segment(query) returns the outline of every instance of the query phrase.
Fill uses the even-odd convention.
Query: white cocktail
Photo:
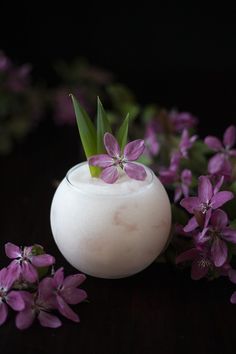
[[[54,238],[62,254],[74,267],[83,272],[93,276],[105,278],[120,278],[132,275],[142,270],[152,263],[165,247],[170,233],[171,217],[170,203],[166,192],[160,181],[149,168],[145,167],[147,174],[146,180],[142,181],[130,179],[122,170],[116,184],[107,184],[99,178],[91,177],[87,161],[72,168],[60,184],[54,196],[51,209],[51,225]]]

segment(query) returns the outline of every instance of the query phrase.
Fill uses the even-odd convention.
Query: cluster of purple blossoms
[[[179,112],[175,110],[173,110],[169,112],[168,117],[170,123],[173,128],[173,130],[177,132],[177,133],[181,133],[184,129],[190,129],[194,127],[198,124],[198,118],[197,118],[190,113],[188,112]]]
[[[205,139],[205,144],[213,151],[217,153],[209,160],[208,169],[209,174],[219,176],[219,175],[223,176],[227,179],[230,179],[232,174],[232,167],[231,158],[236,157],[236,149],[232,149],[236,142],[236,127],[232,125],[227,128],[224,134],[222,143],[217,137],[211,136],[207,136]]]
[[[5,246],[6,255],[12,260],[8,267],[0,270],[0,326],[6,321],[8,313],[8,306],[17,312],[15,323],[18,329],[25,329],[32,325],[33,321],[37,318],[41,325],[45,327],[57,328],[62,324],[60,319],[50,311],[57,311],[65,317],[75,322],[79,322],[79,318],[69,305],[74,305],[84,301],[87,297],[86,292],[78,287],[87,279],[83,274],[70,275],[65,278],[63,268],[58,269],[54,274],[40,279],[40,269],[47,269],[47,267],[54,265],[55,261],[54,257],[48,254],[43,253],[43,248],[39,245],[21,248],[11,243],[7,243]]]
[[[236,230],[231,227],[227,213],[221,209],[226,203],[234,198],[234,194],[229,191],[220,191],[224,181],[224,176],[220,177],[217,182],[213,185],[209,176],[200,176],[198,180],[198,195],[182,199],[180,203],[182,207],[186,209],[189,213],[193,215],[183,229],[184,232],[191,236],[193,246],[179,255],[176,260],[177,264],[182,262],[191,261],[192,265],[191,273],[192,279],[198,280],[204,277],[209,277],[222,275],[229,276],[232,281],[236,281],[235,273],[230,264],[231,256],[229,250],[232,245],[236,244]],[[236,302],[236,295],[234,294],[231,299],[232,302]]]
[[[164,185],[174,185],[175,189],[174,198],[175,203],[180,200],[182,196],[187,197],[189,194],[189,188],[192,182],[192,172],[188,169],[184,169],[181,171],[180,165],[182,159],[188,159],[188,150],[192,148],[193,145],[197,138],[196,134],[190,137],[187,129],[184,129],[181,135],[180,141],[179,143],[178,150],[173,152],[171,155],[170,166],[167,168],[163,168],[159,171],[160,179]]]
[[[11,92],[18,93],[24,92],[29,86],[30,82],[30,77],[31,67],[29,64],[25,64],[19,67],[15,66],[9,58],[1,51],[0,52],[0,74],[3,78],[3,87]]]

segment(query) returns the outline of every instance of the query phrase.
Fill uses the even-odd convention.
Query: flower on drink
[[[133,163],[133,161],[137,160],[142,154],[145,148],[144,140],[139,139],[128,143],[124,148],[123,155],[115,137],[111,134],[107,132],[104,136],[104,143],[107,153],[89,157],[89,164],[93,166],[97,166],[103,168],[103,170],[100,176],[106,183],[112,183],[116,182],[119,176],[119,168],[123,169],[127,175],[131,178],[138,180],[144,180],[146,176],[146,172],[143,166]]]
[[[101,102],[98,97],[97,110],[97,120],[96,129],[88,114],[73,95],[71,95],[74,107],[80,136],[84,151],[89,163],[90,171],[92,177],[101,177],[104,182],[112,184],[116,182],[119,177],[119,167],[131,178],[138,180],[144,180],[146,177],[146,172],[144,167],[140,164],[134,163],[142,154],[144,152],[145,148],[144,140],[140,139],[127,143],[129,119],[129,113],[126,117],[116,133],[116,138],[112,133],[111,126],[107,115],[103,107]]]

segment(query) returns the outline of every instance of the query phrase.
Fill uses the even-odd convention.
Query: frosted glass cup
[[[131,180],[122,170],[118,181],[113,184],[107,184],[99,178],[91,178],[87,162],[83,162],[71,168],[56,190],[51,207],[51,228],[56,243],[59,249],[68,262],[80,271],[93,276],[104,278],[120,278],[132,275],[142,270],[152,263],[161,252],[165,246],[169,237],[171,221],[171,212],[169,199],[163,185],[150,169],[144,166],[147,173],[147,178],[143,181]]]

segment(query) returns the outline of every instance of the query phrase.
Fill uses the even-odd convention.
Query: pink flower
[[[220,188],[223,182],[223,179],[220,180],[217,185],[213,188],[209,178],[206,176],[200,176],[198,180],[199,181],[198,186],[198,196],[194,197],[188,197],[181,200],[180,205],[186,209],[189,213],[195,215],[196,212],[200,212],[206,218],[205,223],[205,227],[208,222],[210,218],[212,210],[218,209],[220,207],[230,200],[234,198],[233,193],[228,191],[219,191]],[[193,216],[189,221],[187,225],[184,227],[184,231],[187,232],[193,231],[195,229],[199,226],[195,216]]]
[[[145,148],[144,141],[140,139],[130,142],[124,147],[124,153],[122,154],[118,143],[115,137],[108,132],[104,134],[104,143],[106,150],[108,154],[102,154],[89,157],[89,164],[93,166],[97,166],[103,168],[103,170],[101,174],[101,178],[107,183],[112,183],[116,182],[119,176],[118,167],[121,167],[126,173],[129,177],[138,180],[144,180],[146,177],[146,172],[143,166],[131,162],[137,160],[144,151]]]
[[[196,248],[192,248],[180,254],[176,259],[176,264],[188,261],[192,261],[191,276],[193,280],[198,280],[208,275],[209,270],[213,269],[213,264],[209,256],[209,252],[207,248],[200,249]]]
[[[189,129],[197,125],[198,121],[199,120],[190,113],[186,112],[178,112],[174,110],[172,110],[169,114],[169,119],[175,131],[180,133],[185,129]]]
[[[45,278],[44,280],[46,287],[53,290],[52,296],[56,297],[57,308],[62,315],[71,320],[75,322],[79,322],[79,318],[77,314],[68,306],[68,304],[72,305],[77,304],[83,301],[87,298],[87,294],[84,290],[77,288],[82,284],[86,278],[86,276],[82,274],[77,274],[65,277],[64,279],[64,272],[63,268],[59,268],[55,273],[53,278]]]
[[[8,242],[5,246],[5,254],[11,259],[15,259],[9,264],[10,269],[15,273],[15,279],[21,277],[27,281],[33,283],[37,281],[38,277],[37,268],[51,266],[55,261],[54,257],[48,254],[34,255],[33,250],[33,246],[25,247],[22,249],[12,243]]]
[[[18,291],[11,290],[11,288],[15,280],[14,274],[13,273],[11,269],[3,268],[0,272],[0,325],[2,325],[5,321],[7,317],[8,313],[8,304],[13,310],[18,311],[20,311],[24,309],[25,305],[21,295]]]
[[[61,322],[58,317],[49,313],[51,310],[56,308],[55,303],[53,303],[51,296],[52,288],[48,287],[49,283],[47,283],[47,287],[45,287],[45,283],[44,280],[39,283],[38,291],[35,293],[30,293],[26,291],[20,291],[22,297],[24,301],[25,308],[17,314],[16,319],[16,327],[21,330],[26,329],[31,326],[36,317],[42,326],[47,327],[56,328],[61,326]]]
[[[205,137],[205,144],[212,150],[217,152],[210,160],[208,166],[208,171],[210,174],[223,175],[229,178],[232,172],[232,167],[229,158],[232,157],[236,157],[236,149],[231,149],[235,145],[236,139],[236,127],[232,125],[227,128],[224,134],[223,139],[223,144],[217,137],[211,136]]]
[[[3,72],[3,73],[7,71],[11,66],[12,64],[10,60],[5,54],[4,52],[0,51],[0,73]]]
[[[53,106],[54,112],[53,117],[56,124],[60,126],[65,125],[69,125],[74,126],[76,123],[74,111],[73,107],[71,104],[71,100],[69,96],[69,92],[70,92],[69,88],[64,87],[60,87],[62,88],[57,89],[54,94],[53,97]],[[83,94],[82,89],[81,89],[77,91],[77,96],[81,103],[85,107],[88,112],[92,112],[92,108],[89,104],[84,93]]]
[[[6,85],[8,89],[9,89],[13,92],[20,93],[26,90],[29,86],[30,82],[30,77],[31,67],[29,64],[25,64],[17,68],[16,67],[12,67],[9,71],[8,77]]]
[[[148,156],[150,157],[155,156],[159,153],[160,147],[159,143],[157,139],[157,132],[156,125],[154,121],[150,121],[147,126],[146,129],[145,136],[145,140],[144,138],[146,148],[145,149],[144,153]]]
[[[192,182],[192,172],[188,169],[184,169],[181,174],[180,178],[180,182],[177,185],[175,189],[174,201],[175,203],[179,201],[181,198],[183,194],[185,198],[189,196],[189,188]]]
[[[184,129],[182,133],[181,138],[179,145],[179,151],[182,157],[184,158],[188,158],[188,150],[192,147],[194,143],[197,139],[197,135],[189,136],[189,133],[187,129]]]
[[[163,184],[165,185],[169,185],[174,183],[178,180],[179,176],[178,176],[181,158],[181,156],[179,152],[174,152],[171,157],[170,166],[167,168],[162,168],[159,172],[160,179]]]
[[[208,242],[210,246],[211,258],[214,263],[216,267],[221,267],[226,262],[228,255],[228,251],[227,242],[230,242],[236,244],[236,230],[234,230],[228,226],[229,220],[227,215],[222,209],[218,209],[213,211],[211,217],[209,221],[209,225],[202,231],[198,238],[199,242]]]

